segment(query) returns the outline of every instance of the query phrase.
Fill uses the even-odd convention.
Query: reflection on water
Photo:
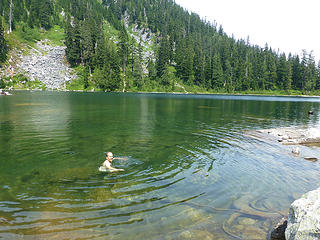
[[[0,98],[0,232],[0,238],[9,239],[200,239],[265,239],[275,221],[287,214],[290,203],[305,192],[313,189],[320,176],[318,162],[311,162],[291,154],[291,147],[247,137],[243,134],[243,130],[299,125],[319,125],[319,115],[308,116],[308,110],[319,111],[319,98],[258,97],[191,95],[78,93],[41,92],[37,93],[17,92],[14,96]],[[126,168],[122,173],[101,173],[96,170],[102,162],[106,151],[113,151],[115,156],[123,156],[129,159],[115,161],[115,167]],[[320,159],[319,146],[301,146],[303,153]]]

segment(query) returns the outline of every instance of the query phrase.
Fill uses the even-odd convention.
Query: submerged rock
[[[292,153],[296,155],[299,155],[300,153],[300,151],[298,147],[296,147],[292,149]]]
[[[287,225],[287,218],[282,218],[279,223],[275,226],[271,233],[270,240],[286,240],[285,237],[285,232]]]
[[[213,234],[206,230],[187,230],[180,233],[177,239],[182,240],[190,240],[194,239],[203,240],[211,240],[215,239]]]
[[[287,240],[320,240],[320,187],[318,189],[307,193],[297,200],[293,202],[290,208],[288,220],[288,225],[285,234]]]
[[[318,159],[315,157],[304,157],[304,159],[312,162],[316,162]]]

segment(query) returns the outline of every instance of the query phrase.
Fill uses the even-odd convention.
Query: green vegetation
[[[92,0],[13,0],[13,17],[11,22],[9,17],[10,7],[9,1],[1,1],[0,6],[0,12],[4,12],[4,21],[7,30],[11,25],[13,30],[7,39],[9,47],[14,45],[13,38],[17,38],[21,42],[29,44],[41,39],[47,38],[57,45],[66,44],[66,57],[71,66],[80,69],[79,79],[68,85],[70,89],[84,89],[92,88],[110,91],[162,91],[240,93],[265,93],[288,94],[295,93],[312,94],[320,91],[320,64],[316,64],[312,53],[303,52],[302,57],[296,55],[280,53],[275,51],[267,45],[264,47],[254,46],[242,39],[238,40],[228,36],[223,30],[222,26],[201,20],[197,14],[187,12],[172,0],[140,0],[136,1]],[[141,36],[131,29],[136,27],[153,39],[153,44],[145,46],[137,39]],[[0,52],[0,61],[5,61],[7,51],[3,30],[0,36],[1,47]],[[146,55],[147,50],[155,53]]]
[[[69,82],[66,84],[66,88],[67,90],[76,91],[78,90],[83,91],[90,91],[93,89],[95,89],[95,85],[90,81],[89,80],[89,71],[88,67],[84,67],[80,65],[81,66],[76,67],[75,70],[76,73],[78,77],[74,80]]]
[[[58,46],[62,46],[64,45],[65,35],[64,29],[58,25],[53,26],[55,27],[50,28],[50,30],[46,31],[42,31],[41,35],[41,39],[46,39],[50,40],[51,44]]]
[[[16,37],[20,40],[20,42],[32,45],[33,44],[38,41],[41,40],[41,33],[39,28],[32,28],[25,24],[21,24],[20,26],[19,24],[15,30]]]
[[[0,18],[0,68],[2,67],[2,63],[6,60],[7,56],[8,49],[7,42],[5,38],[4,27],[2,25],[2,21],[1,21],[2,19]]]
[[[11,78],[7,77],[2,79],[0,79],[0,85],[3,85],[0,88],[9,88],[11,87],[15,89],[26,90],[46,90],[46,86],[44,84],[37,80],[31,81],[28,78],[22,74],[17,74]]]

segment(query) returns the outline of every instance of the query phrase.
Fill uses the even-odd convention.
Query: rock
[[[304,159],[312,162],[316,162],[318,159],[315,157],[304,157]]]
[[[22,55],[21,56],[18,73],[23,73],[32,80],[38,79],[40,81],[45,84],[48,89],[59,89],[65,87],[65,82],[75,79],[77,76],[72,74],[72,70],[64,63],[65,53],[65,46],[51,46],[49,40],[44,40],[36,43],[36,48],[38,49],[32,48],[30,51],[30,55],[26,56]]]
[[[180,240],[191,240],[195,239],[202,240],[211,240],[215,239],[212,233],[209,232],[205,230],[187,230],[180,233],[177,239]]]
[[[278,128],[261,130],[247,131],[246,132],[249,136],[261,138],[265,138],[264,133],[274,137],[274,139],[281,143],[285,145],[311,144],[312,143],[320,143],[320,128],[316,128],[296,127],[286,127],[284,128]],[[256,134],[259,133],[259,135]]]
[[[285,235],[287,240],[319,240],[320,238],[320,188],[316,189],[318,190],[311,191],[302,196],[301,198],[293,202],[291,205],[289,213],[287,229],[286,228]]]
[[[274,227],[271,233],[270,240],[285,240],[285,231],[287,227],[287,218],[282,218],[278,224]]]
[[[300,151],[298,147],[296,147],[292,149],[292,153],[296,155],[299,155],[300,153]]]

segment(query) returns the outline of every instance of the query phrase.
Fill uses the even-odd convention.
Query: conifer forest
[[[231,33],[226,33],[221,25],[207,21],[177,5],[174,0],[0,0],[0,67],[8,60],[10,47],[7,39],[11,32],[18,31],[26,36],[36,29],[49,30],[55,26],[59,26],[65,31],[64,39],[66,58],[71,67],[78,69],[78,75],[85,89],[91,84],[102,90],[111,91],[151,91],[158,90],[174,92],[177,87],[182,86],[206,91],[232,93],[247,91],[276,91],[280,90],[287,91],[298,90],[306,94],[320,90],[320,63],[316,63],[315,59],[311,52],[303,51],[301,55],[286,54],[269,46],[259,46],[251,44],[249,39],[235,39]]]

